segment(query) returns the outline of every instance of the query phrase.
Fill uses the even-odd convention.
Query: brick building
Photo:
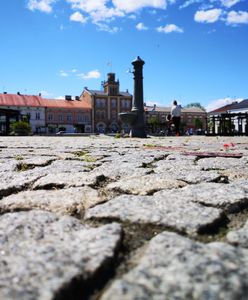
[[[119,80],[115,80],[115,73],[108,73],[107,76],[108,76],[107,81],[103,82],[103,91],[95,90],[91,90],[85,87],[79,99],[90,105],[92,109],[91,123],[93,132],[116,132],[122,129],[128,130],[128,124],[121,124],[118,114],[122,112],[130,111],[132,106],[132,95],[128,91],[124,92],[120,91],[119,86]]]
[[[55,133],[62,129],[67,132],[91,132],[91,107],[85,102],[79,100],[72,100],[70,96],[65,100],[45,99],[39,96],[16,94],[9,94],[5,93],[0,95],[0,111],[1,109],[0,122],[1,127],[5,133],[8,133],[7,126],[9,129],[9,117],[11,116],[11,112],[16,112],[13,121],[17,119],[16,115],[18,115],[18,119],[22,119],[24,116],[28,118],[33,133]]]
[[[158,133],[161,131],[166,131],[168,127],[168,119],[167,121],[168,116],[171,112],[171,107],[160,107],[155,105],[153,106],[144,106],[145,112],[145,117],[147,128],[149,133]],[[200,108],[196,107],[192,107],[188,108],[182,108],[181,115],[181,130],[183,134],[188,131],[195,133],[200,129],[204,131],[206,130],[206,123],[207,113]]]

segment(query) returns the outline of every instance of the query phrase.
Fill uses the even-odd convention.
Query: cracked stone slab
[[[159,174],[160,175],[154,174],[130,178],[125,178],[113,183],[110,183],[106,188],[107,191],[117,191],[123,193],[138,195],[148,195],[160,190],[165,189],[179,188],[185,186],[186,184],[185,182],[172,178],[171,178],[169,174]]]
[[[212,226],[216,226],[223,218],[222,211],[216,208],[209,207],[205,207],[197,203],[186,201],[182,198],[176,198],[172,197],[168,198],[155,194],[154,196],[139,196],[123,195],[115,198],[103,204],[100,204],[86,211],[85,216],[85,220],[94,219],[98,220],[105,219],[111,220],[112,219],[130,223],[147,224],[151,224],[173,229],[173,230],[185,233],[194,234],[203,231]]]
[[[65,188],[74,187],[81,187],[87,185],[96,186],[99,180],[99,179],[105,177],[100,175],[94,174],[87,172],[69,173],[63,172],[65,173],[56,173],[47,175],[39,179],[33,184],[33,188],[34,190],[39,189],[50,189],[56,187],[60,188],[67,187]]]
[[[193,185],[188,185],[179,190],[165,191],[156,192],[155,196],[163,197],[166,198],[183,199],[188,202],[196,202],[205,205],[223,209],[228,212],[233,212],[238,211],[242,209],[242,207],[248,207],[248,190],[244,187],[248,185],[248,181],[237,181],[229,184],[219,183],[210,183],[206,182]]]
[[[40,177],[37,175],[27,172],[4,172],[6,173],[1,173],[0,190],[0,197],[7,196],[11,194],[16,192],[21,191],[31,186],[34,182],[36,180]]]
[[[97,175],[102,175],[111,179],[112,180],[116,180],[116,178],[132,177],[145,175],[152,171],[150,170],[152,169],[142,167],[142,162],[124,162],[120,163],[117,159],[115,161],[107,163],[102,164],[101,166],[94,169],[93,173]]]
[[[183,181],[190,184],[194,184],[202,182],[212,182],[220,180],[221,176],[217,171],[203,171],[196,168],[191,169],[190,166],[187,170],[186,164],[184,169],[179,166],[171,169],[165,173],[164,174],[164,170],[160,168],[158,169],[154,169],[154,172],[159,174],[161,176],[166,176],[172,179],[175,179]]]
[[[237,246],[237,245],[244,248],[248,248],[248,221],[247,221],[244,226],[240,229],[239,230],[235,230],[228,232],[227,237],[227,241],[232,244]]]
[[[208,300],[223,300],[246,299],[248,291],[248,250],[236,248],[224,243],[218,243],[202,244],[191,240],[173,233],[163,232],[152,239],[145,253],[140,260],[136,267],[119,279],[115,281],[103,295],[100,300],[113,300],[117,299],[128,300],[134,300],[138,299],[147,300],[153,299],[160,300],[166,299],[189,300],[195,299]]]
[[[113,259],[116,251],[119,246],[121,237],[121,230],[120,225],[114,223],[96,228],[91,228],[84,225],[74,218],[66,216],[59,216],[51,213],[40,211],[32,211],[28,212],[10,213],[0,216],[0,244],[1,250],[0,263],[1,267],[0,280],[0,299],[17,300],[53,300],[58,293],[70,290],[70,286],[75,279],[80,280],[80,286],[87,285],[87,281],[92,280],[96,280],[99,272],[104,268],[108,268],[109,264]]]
[[[31,210],[35,209],[48,211],[56,213],[80,216],[84,214],[85,210],[103,201],[103,199],[99,196],[97,191],[87,186],[79,188],[71,188],[59,190],[46,190],[26,191],[11,195],[2,199],[0,202],[0,213],[12,212],[14,211]]]
[[[237,168],[243,168],[247,163],[245,160],[237,158],[231,158],[217,157],[215,158],[208,158],[200,159],[197,164],[197,165],[201,167],[205,170],[214,169],[221,170]]]
[[[225,176],[227,176],[229,181],[233,181],[239,179],[243,179],[248,180],[248,166],[246,167],[239,168],[233,169],[228,169],[219,171],[219,173]]]

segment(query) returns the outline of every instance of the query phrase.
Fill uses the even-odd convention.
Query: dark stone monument
[[[121,113],[119,115],[122,122],[126,123],[131,127],[130,136],[133,137],[146,138],[145,126],[144,117],[144,112],[143,89],[143,66],[145,63],[139,56],[131,63],[134,67],[134,71],[132,72],[134,75],[134,89],[133,102],[131,112]]]

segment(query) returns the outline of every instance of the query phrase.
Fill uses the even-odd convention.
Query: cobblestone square
[[[103,300],[170,299],[228,300],[248,299],[248,137],[207,137],[203,136],[151,137],[144,139],[117,138],[101,135],[99,136],[78,137],[64,136],[0,137],[0,300],[65,300],[99,299]]]

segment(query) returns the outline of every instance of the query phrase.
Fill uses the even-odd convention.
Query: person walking
[[[172,121],[175,127],[175,131],[177,137],[178,136],[180,135],[180,129],[179,131],[180,126],[181,116],[181,105],[178,105],[176,100],[174,100],[173,103],[171,110]]]

